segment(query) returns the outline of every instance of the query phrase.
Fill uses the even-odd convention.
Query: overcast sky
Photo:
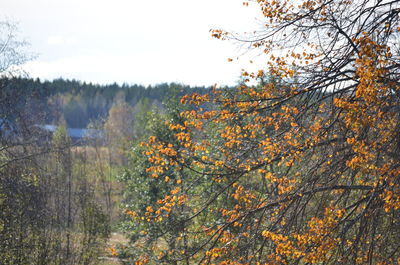
[[[228,58],[235,58],[245,51],[232,43],[213,39],[209,31],[212,28],[221,28],[229,30],[243,31],[256,29],[256,17],[258,13],[255,7],[244,7],[241,0],[107,0],[2,0],[2,7],[0,11],[0,18],[19,22],[20,36],[24,37],[31,45],[29,50],[39,55],[35,59],[27,64],[26,68],[31,76],[50,80],[58,77],[71,78],[103,84],[112,82],[145,85],[166,82],[176,82],[192,85],[210,85],[217,83],[224,85],[232,85],[237,81],[242,68],[247,68],[250,54],[228,63]]]

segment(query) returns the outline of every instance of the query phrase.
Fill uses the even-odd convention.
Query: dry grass
[[[118,244],[125,245],[127,245],[129,242],[129,240],[120,233],[114,232],[111,235],[110,240],[109,238],[108,244],[114,246]]]
[[[118,245],[127,245],[130,241],[120,233],[114,232],[113,232],[108,242],[107,243],[107,247],[103,257],[99,257],[99,265],[114,265],[121,264],[118,258],[112,256],[110,251],[109,250],[110,248],[114,248]]]
[[[121,265],[121,264],[118,259],[118,258],[102,257],[101,258],[100,256],[98,265]]]
[[[110,152],[109,148],[106,146],[101,146],[97,147],[93,146],[76,146],[72,148],[73,153],[81,155],[85,155],[86,157],[89,161],[104,160],[106,161],[109,160]]]

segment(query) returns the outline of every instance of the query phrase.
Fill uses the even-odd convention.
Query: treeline
[[[106,118],[112,106],[118,101],[124,101],[133,108],[139,103],[143,103],[157,106],[162,108],[162,102],[167,98],[173,95],[178,96],[194,92],[202,94],[210,90],[205,87],[192,87],[185,85],[174,83],[165,83],[152,86],[119,84],[102,85],[87,83],[75,80],[58,79],[51,81],[41,81],[40,79],[18,78],[4,78],[0,80],[1,89],[5,93],[15,95],[19,97],[18,105],[26,107],[26,99],[34,97],[35,99],[33,106],[34,113],[48,113],[43,122],[50,124],[57,124],[61,116],[65,119],[67,127],[76,128],[86,128],[91,121]]]

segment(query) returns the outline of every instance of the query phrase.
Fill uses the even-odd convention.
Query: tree
[[[49,178],[49,182],[48,185],[53,187],[49,190],[52,194],[50,200],[54,200],[53,204],[54,206],[53,210],[55,217],[55,221],[54,225],[60,229],[60,231],[65,231],[65,243],[63,239],[64,235],[60,238],[62,247],[59,254],[60,256],[61,262],[65,262],[70,263],[72,259],[72,243],[71,234],[74,216],[72,211],[73,205],[72,206],[73,187],[72,172],[73,170],[71,149],[71,140],[68,135],[66,127],[61,124],[54,133],[52,140],[52,148],[54,151],[54,157],[51,158],[52,162],[50,167],[53,167],[51,171],[52,178]]]
[[[31,94],[22,99],[19,97],[22,91],[12,91],[13,81],[1,79],[0,84],[0,207],[1,211],[0,218],[0,259],[3,264],[13,264],[40,263],[45,259],[41,254],[42,250],[46,249],[46,236],[41,228],[47,219],[44,189],[41,184],[43,173],[39,166],[39,155],[43,151],[28,144],[37,140],[29,132],[28,127],[32,117],[27,115],[26,98],[35,98]],[[27,44],[16,39],[16,26],[9,22],[0,22],[0,77],[8,76],[18,73],[17,66],[25,62],[27,57],[22,48]],[[39,112],[36,117],[36,121],[41,119]]]
[[[17,67],[28,61],[31,58],[25,50],[25,47],[28,45],[27,42],[19,40],[17,36],[17,25],[11,22],[7,21],[0,21],[0,75],[1,77],[13,75],[21,73],[20,69]]]
[[[129,237],[132,244],[129,248],[120,249],[119,255],[125,259],[130,261],[141,257],[158,264],[178,264],[176,259],[177,253],[182,251],[186,252],[189,248],[187,240],[186,229],[184,221],[188,216],[189,210],[182,202],[184,201],[186,196],[181,195],[176,202],[179,211],[172,213],[166,218],[159,218],[154,222],[148,222],[155,217],[148,213],[153,211],[153,209],[168,214],[171,205],[158,209],[163,203],[165,193],[175,195],[180,190],[186,188],[182,185],[182,179],[190,179],[191,173],[189,170],[178,167],[171,167],[160,175],[163,181],[160,183],[158,180],[151,177],[152,173],[146,169],[152,164],[146,158],[147,149],[141,142],[150,135],[156,135],[161,138],[173,140],[175,134],[169,130],[169,125],[164,121],[182,121],[176,108],[177,104],[176,100],[170,100],[166,108],[166,113],[159,113],[155,107],[151,112],[149,104],[144,104],[136,116],[141,118],[137,121],[143,126],[140,132],[142,133],[141,138],[134,142],[130,152],[130,161],[129,166],[122,175],[120,179],[125,185],[123,204],[125,209],[126,218],[122,223],[122,227]],[[189,260],[185,259],[185,264],[189,264]],[[170,204],[176,204],[172,200]],[[169,184],[174,183],[177,187]],[[147,218],[140,218],[145,215]],[[171,223],[176,225],[171,227]],[[173,199],[173,196],[167,200]]]
[[[115,97],[115,103],[109,111],[108,118],[104,126],[105,128],[108,144],[111,150],[111,161],[120,165],[122,165],[125,163],[124,158],[124,154],[128,146],[129,141],[133,139],[133,123],[134,125],[133,116],[133,108],[125,102],[125,95],[121,93]]]
[[[1,264],[93,264],[104,248],[109,234],[109,221],[94,197],[94,192],[88,183],[78,183],[74,169],[78,160],[71,151],[71,142],[63,125],[54,133],[52,142],[48,143],[49,135],[37,125],[44,124],[43,120],[49,120],[44,109],[43,90],[21,78],[11,78],[12,75],[19,75],[17,67],[27,59],[21,49],[25,44],[16,40],[14,26],[9,23],[0,23],[0,187],[0,256]],[[87,173],[84,177],[89,178]]]
[[[168,122],[173,138],[151,137],[144,145],[151,164],[147,169],[156,180],[171,168],[186,168],[198,176],[186,184],[184,205],[191,209],[191,215],[185,221],[191,249],[174,258],[207,264],[393,264],[399,261],[400,212],[399,109],[399,51],[398,46],[400,9],[398,1],[383,0],[377,1],[358,0],[350,1],[315,0],[292,1],[288,0],[266,1],[261,0],[254,3],[260,7],[265,23],[261,30],[244,37],[219,30],[212,30],[213,37],[243,41],[266,53],[268,70],[275,81],[264,80],[259,86],[242,85],[235,89],[215,89],[208,95],[193,94],[182,97],[181,103],[193,105],[192,109],[181,112],[184,123]],[[152,222],[169,216],[179,210],[172,198],[179,198],[183,191],[179,191],[175,196],[166,193],[163,205],[145,215]],[[245,81],[265,79],[264,70],[252,73],[244,72]],[[163,207],[169,207],[169,212],[162,211]],[[203,218],[213,213],[212,219]],[[147,261],[144,256],[138,263]]]

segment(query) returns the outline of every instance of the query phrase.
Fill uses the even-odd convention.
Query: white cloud
[[[30,73],[32,77],[38,77],[46,79],[52,79],[61,77],[78,79],[84,81],[98,83],[111,83],[115,82],[122,83],[138,83],[146,85],[167,82],[177,82],[192,85],[211,85],[217,82],[222,84],[233,85],[232,75],[236,77],[240,70],[237,66],[230,64],[225,60],[211,60],[207,62],[207,58],[199,56],[187,56],[177,57],[173,54],[167,54],[161,58],[153,57],[148,54],[132,54],[124,56],[117,56],[112,54],[94,50],[91,54],[87,54],[75,56],[59,58],[55,60],[47,61],[35,60],[24,65],[24,69]]]
[[[175,81],[190,84],[233,84],[238,77],[242,68],[248,67],[246,56],[241,60],[228,63],[227,58],[234,58],[241,53],[230,43],[212,39],[209,32],[211,28],[221,28],[230,30],[245,31],[255,29],[255,9],[242,7],[242,0],[154,0],[150,1],[134,0],[57,0],[4,0],[1,11],[20,21],[21,30],[24,35],[29,36],[32,52],[41,54],[36,61],[28,63],[26,67],[32,76],[50,79],[58,77],[74,78],[101,83],[106,82],[121,82],[150,84]],[[250,59],[255,60],[251,54]]]

